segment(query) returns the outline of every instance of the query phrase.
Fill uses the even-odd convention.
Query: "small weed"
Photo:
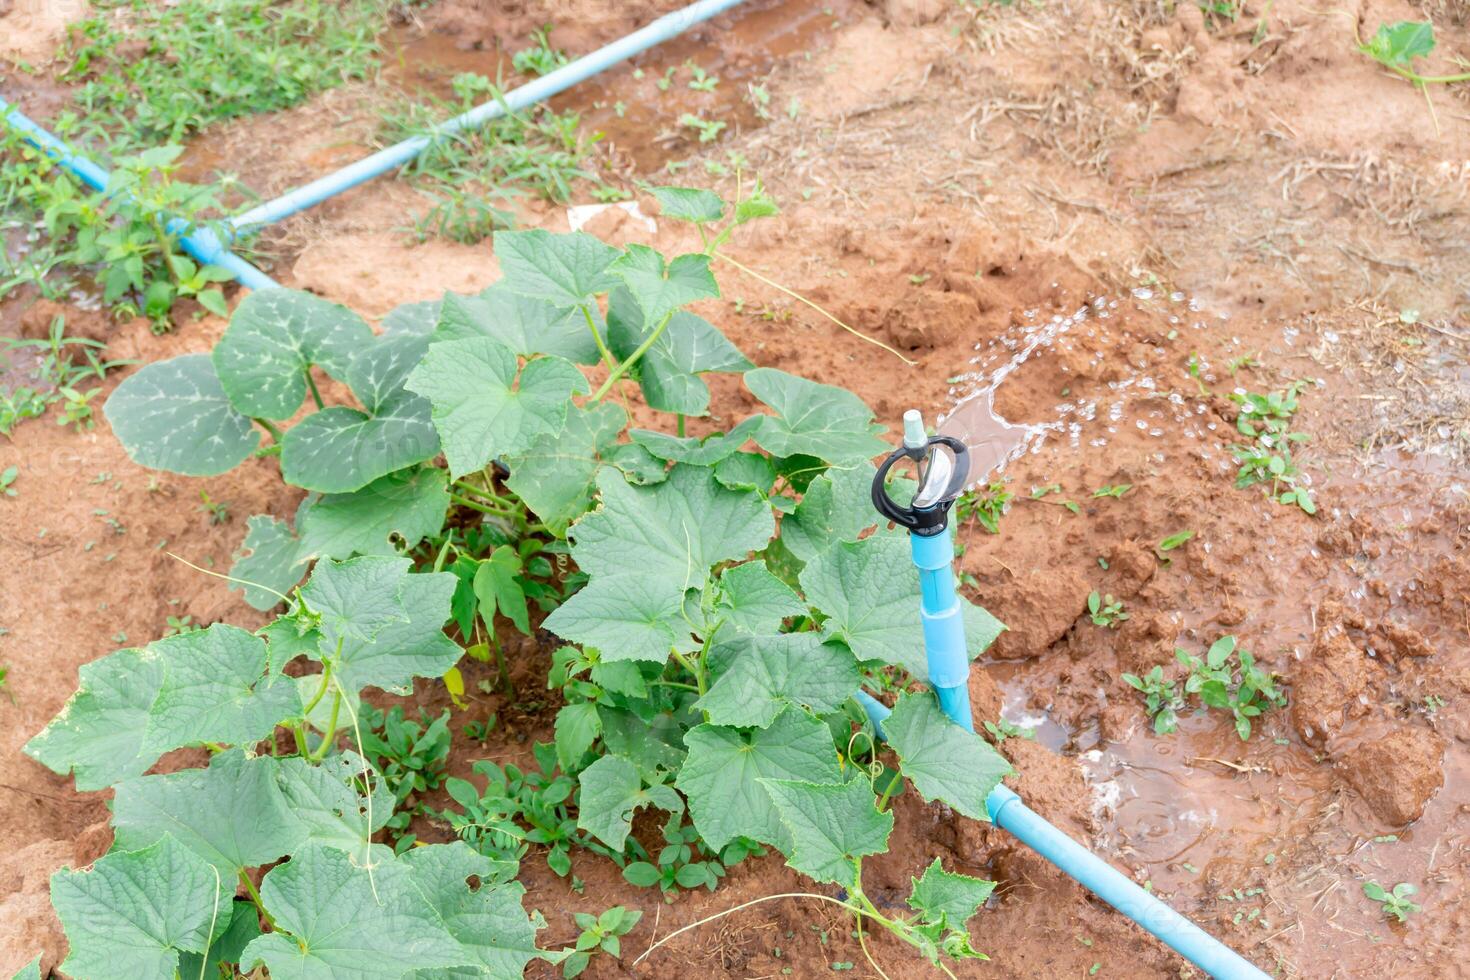
[[[1092,493],[1092,498],[1109,498],[1120,499],[1132,488],[1132,484],[1119,484],[1102,487]]]
[[[207,516],[209,524],[213,526],[218,526],[230,522],[231,516],[228,502],[214,500],[207,491],[201,490],[199,495],[201,502],[198,509]]]
[[[1145,695],[1146,709],[1156,733],[1162,735],[1173,733],[1177,728],[1178,712],[1184,708],[1185,702],[1178,690],[1176,682],[1164,677],[1164,667],[1156,665],[1143,677],[1129,673],[1122,674],[1122,680]]]
[[[1181,547],[1195,536],[1195,532],[1191,530],[1186,530],[1169,535],[1162,539],[1156,549],[1163,554],[1177,549]]]
[[[533,32],[532,36],[533,46],[514,53],[511,63],[518,73],[544,76],[569,63],[568,55],[550,45],[549,36],[553,25],[548,25]]]
[[[993,482],[984,488],[965,491],[955,502],[954,509],[956,523],[963,523],[971,518],[975,520],[991,534],[999,534],[998,524],[1014,497],[1012,493],[1007,491],[1003,482]]]
[[[22,386],[10,391],[0,390],[0,435],[10,437],[15,426],[26,419],[40,417],[51,404],[64,403],[65,409],[60,424],[74,424],[80,429],[91,425],[91,399],[99,389],[81,390],[83,382],[104,380],[108,370],[135,362],[101,360],[98,353],[104,345],[92,339],[66,337],[64,318],[59,316],[53,320],[45,339],[20,339],[0,338],[0,366],[11,364],[20,352],[34,350],[41,352],[39,360],[29,374],[36,387]],[[79,350],[85,363],[79,363],[75,355]]]
[[[1302,474],[1292,458],[1291,444],[1307,440],[1306,434],[1290,432],[1289,425],[1298,407],[1298,395],[1307,382],[1297,380],[1281,391],[1262,395],[1247,392],[1232,394],[1231,398],[1241,406],[1237,421],[1237,430],[1251,439],[1250,443],[1230,447],[1240,467],[1236,477],[1237,489],[1258,485],[1268,486],[1267,495],[1278,502],[1295,505],[1309,515],[1316,514],[1316,507],[1306,487],[1297,481]]]
[[[1440,695],[1430,694],[1424,697],[1423,702],[1423,709],[1426,714],[1432,716],[1436,714],[1445,705],[1445,700]],[[3,475],[0,475],[0,480],[3,480]]]
[[[983,721],[983,727],[990,736],[993,743],[998,746],[1004,743],[1007,738],[1020,738],[1026,740],[1035,740],[1035,730],[1031,728],[1024,728],[1004,718],[999,718],[996,722]]]
[[[496,726],[497,722],[497,715],[492,713],[484,722],[469,721],[462,727],[462,732],[466,738],[483,746]]]
[[[1252,720],[1266,711],[1284,706],[1286,701],[1285,694],[1278,687],[1275,675],[1256,666],[1253,655],[1247,650],[1237,648],[1236,637],[1227,635],[1215,641],[1209,648],[1203,660],[1176,648],[1176,658],[1189,672],[1184,687],[1186,694],[1197,694],[1206,707],[1231,711],[1236,731],[1242,741],[1248,740],[1252,730]]]
[[[1376,880],[1363,883],[1363,891],[1369,900],[1380,904],[1382,913],[1386,916],[1392,916],[1400,923],[1406,922],[1410,914],[1421,911],[1421,906],[1410,900],[1410,896],[1416,894],[1417,888],[1409,883],[1400,883],[1394,886],[1391,891],[1385,890]]]
[[[704,92],[713,92],[720,82],[719,78],[709,74],[701,67],[689,61],[687,65],[690,69],[693,77],[688,83],[688,89]]]
[[[700,116],[690,113],[684,113],[679,120],[680,125],[697,131],[699,143],[708,143],[716,141],[720,134],[727,126],[727,122],[716,120],[706,120]]]
[[[575,951],[562,963],[562,975],[569,980],[580,975],[587,967],[592,956],[600,951],[616,959],[621,957],[621,946],[620,939],[633,929],[644,914],[638,910],[629,910],[622,906],[614,906],[597,916],[587,913],[575,913],[574,918],[581,931],[575,943]]]
[[[1063,492],[1059,483],[1041,486],[1033,487],[1030,494],[1030,499],[1052,504],[1063,507],[1075,515],[1081,515],[1080,506],[1074,501],[1067,499],[1050,500],[1045,498],[1053,494],[1059,495]]]
[[[758,118],[764,121],[769,121],[772,117],[770,110],[771,96],[768,88],[765,84],[747,83],[747,99],[755,111]]]
[[[185,615],[181,617],[171,615],[166,617],[166,628],[163,635],[168,636],[179,635],[203,628],[194,623],[191,615]]]
[[[1123,603],[1110,594],[1104,596],[1095,590],[1088,595],[1087,606],[1092,623],[1100,627],[1116,629],[1130,617],[1124,610]]]
[[[15,465],[10,465],[0,472],[0,494],[11,497],[16,497],[18,492],[14,485],[19,477],[19,468]]]
[[[724,867],[707,848],[692,824],[680,826],[680,815],[675,814],[662,829],[665,845],[659,851],[656,864],[651,861],[637,861],[627,864],[622,874],[629,883],[639,887],[649,887],[656,885],[666,894],[681,889],[692,889],[702,886],[713,892],[725,873]],[[758,845],[752,845],[755,849],[754,853],[765,853]]]
[[[440,786],[445,777],[451,743],[449,728],[450,713],[447,708],[439,717],[431,719],[421,709],[419,722],[405,720],[402,707],[396,706],[385,713],[363,704],[361,717],[364,754],[377,768],[395,801],[395,812],[386,825],[400,850],[413,844],[414,837],[408,833],[409,823],[422,806],[415,798]]]

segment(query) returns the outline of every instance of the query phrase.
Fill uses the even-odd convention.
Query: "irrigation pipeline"
[[[280,284],[229,249],[235,238],[300,212],[407,163],[438,142],[548,98],[740,4],[744,0],[699,0],[509,93],[438,125],[430,133],[400,142],[213,227],[191,225],[176,217],[163,216],[185,251],[197,261],[221,267],[250,289],[278,288]],[[1264,973],[1031,810],[1010,790],[1000,785],[986,799],[989,817],[1137,924],[1214,977],[1224,980],[1267,980]],[[967,691],[968,661],[964,648],[952,570],[952,540],[947,525],[938,533],[910,535],[915,559],[921,574],[926,651],[941,704],[956,722],[973,731]],[[67,145],[1,98],[0,118],[87,185],[105,193],[111,174]],[[889,709],[862,691],[859,699],[880,734]]]

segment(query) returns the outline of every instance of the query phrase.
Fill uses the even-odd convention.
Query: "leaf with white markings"
[[[114,432],[130,459],[143,466],[191,476],[214,476],[228,471],[249,457],[260,443],[260,434],[248,416],[235,409],[228,399],[208,355],[192,354],[150,364],[123,381],[107,400],[103,409]]]
[[[395,555],[395,539],[408,549],[440,531],[450,502],[445,472],[437,467],[414,467],[391,473],[352,493],[324,495],[308,503],[299,516],[298,561],[322,557],[346,559],[356,555]]]
[[[338,380],[346,380],[348,368],[356,353],[373,343],[373,333],[365,321],[346,308],[303,291],[284,289],[252,291],[239,304],[211,357],[224,390],[237,410],[250,417],[283,420],[293,416],[307,395],[307,373],[317,364]]]
[[[956,724],[944,714],[933,695],[928,693],[900,694],[891,715],[883,723],[885,736],[901,758],[900,770],[915,786],[925,799],[942,801],[961,813],[977,820],[990,821],[984,800],[1004,777],[1013,774],[1012,766],[986,740]]]
[[[243,589],[246,602],[256,609],[267,610],[275,606],[288,591],[299,582],[306,569],[308,559],[302,556],[299,538],[288,523],[268,515],[256,515],[248,518],[246,534],[229,573],[239,582],[230,582],[230,589]]]
[[[408,387],[431,401],[433,418],[453,478],[482,469],[494,456],[513,455],[528,450],[540,437],[557,435],[563,429],[572,394],[588,392],[586,378],[568,361],[554,357],[541,357],[518,371],[517,355],[509,348],[485,337],[434,344],[408,380]]]
[[[372,415],[346,406],[332,406],[311,415],[285,433],[282,442],[281,463],[283,479],[293,485],[323,493],[353,492],[388,474],[430,459],[440,451],[440,442],[432,421],[430,402],[418,395],[401,388],[376,407]]]

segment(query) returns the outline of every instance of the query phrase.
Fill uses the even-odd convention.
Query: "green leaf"
[[[817,784],[809,782],[767,778],[761,780],[790,836],[791,845],[780,847],[787,856],[789,866],[818,881],[850,886],[854,878],[856,857],[885,852],[894,820],[892,812],[878,812],[871,787],[866,779],[855,779],[839,784]]]
[[[648,721],[624,709],[599,706],[603,740],[609,753],[628,760],[634,764],[647,782],[657,782],[680,769],[686,754],[683,744],[684,730],[678,720],[668,713],[656,714]]]
[[[311,415],[287,431],[282,441],[281,465],[283,479],[290,484],[323,493],[353,492],[388,474],[428,460],[440,451],[439,439],[432,423],[430,402],[415,394],[401,389],[382,403],[372,415],[344,406],[333,406]]]
[[[851,651],[839,644],[823,644],[818,634],[807,632],[772,636],[742,636],[716,644],[710,653],[710,666],[717,679],[695,706],[706,712],[710,723],[721,725],[768,727],[787,705],[808,706],[818,714],[834,711],[854,695],[862,681]]]
[[[372,834],[383,827],[392,815],[393,797],[386,785],[361,757],[350,751],[328,757],[321,765],[314,765],[299,756],[277,760],[275,776],[285,806],[301,825],[307,840],[355,854],[359,859],[366,856]],[[372,782],[371,800],[361,791],[360,782],[370,774]]]
[[[112,820],[117,848],[136,851],[168,835],[216,867],[224,881],[232,881],[241,869],[273,863],[288,854],[304,839],[304,827],[290,815],[276,782],[275,761],[269,756],[248,759],[239,749],[214,755],[207,769],[190,769],[166,775],[146,776],[121,782],[116,788]]]
[[[602,401],[590,408],[574,406],[569,410],[563,431],[558,435],[543,435],[527,451],[507,460],[511,471],[505,485],[526,503],[527,507],[555,532],[559,532],[589,509],[600,454],[611,449],[628,419],[622,407]]]
[[[450,503],[445,472],[440,467],[410,467],[389,474],[352,493],[325,495],[307,503],[298,521],[300,537],[297,562],[320,557],[346,559],[356,555],[396,555],[395,537],[409,550],[425,539],[440,532]]]
[[[650,485],[663,482],[668,475],[666,463],[649,452],[642,446],[632,443],[618,443],[603,453],[603,459],[606,464],[619,470],[629,482],[641,485]]]
[[[581,791],[579,801],[578,826],[619,852],[623,849],[636,810],[652,805],[674,814],[683,813],[683,801],[673,789],[664,785],[653,785],[644,790],[640,771],[628,760],[609,755],[599,759],[579,775]]]
[[[565,705],[558,712],[554,723],[555,745],[558,762],[564,772],[573,773],[577,772],[577,764],[591,747],[602,729],[595,702],[579,702]]]
[[[267,675],[267,651],[265,642],[247,631],[220,622],[205,629],[163,638],[147,646],[147,656],[156,658],[163,664],[163,680],[149,713],[142,754],[155,758],[167,751],[203,741],[247,746],[268,737],[278,723],[300,713],[301,706],[294,682]]]
[[[76,871],[64,868],[51,875],[51,900],[65,930],[71,950],[60,970],[75,980],[113,980],[125,977],[131,980],[174,980],[181,951],[203,952],[209,944],[211,927],[230,915],[229,893],[210,864],[168,836],[149,847],[132,852],[114,851],[99,859],[90,870]]]
[[[1365,47],[1365,51],[1384,64],[1408,68],[1414,58],[1427,56],[1434,50],[1436,43],[1431,22],[1400,21],[1390,24],[1381,24],[1374,36]]]
[[[347,308],[302,291],[286,289],[252,291],[240,302],[225,332],[214,349],[212,359],[222,387],[237,410],[250,417],[283,420],[293,416],[307,395],[307,371],[317,364],[338,380],[346,380],[347,369],[356,353],[374,342],[373,332],[366,322]]]
[[[259,913],[250,901],[233,901],[229,913],[230,917],[224,931],[217,936],[203,955],[195,952],[181,952],[179,960],[179,980],[213,980],[223,975],[221,969],[224,965],[237,963],[245,947],[261,934]]]
[[[372,415],[384,414],[387,406],[404,397],[404,384],[409,375],[422,359],[429,346],[429,335],[405,331],[379,337],[354,355],[347,372],[346,381],[365,410]]]
[[[12,978],[12,980],[43,980],[40,970],[41,957],[38,955],[18,971]]]
[[[995,882],[943,871],[939,857],[935,859],[920,878],[912,880],[912,891],[907,904],[928,921],[935,922],[943,921],[950,929],[964,930],[968,921],[988,899],[996,886]]]
[[[351,693],[372,685],[396,694],[411,694],[413,678],[419,677],[439,678],[462,657],[463,650],[442,631],[450,616],[450,604],[457,580],[451,572],[406,574],[401,583],[401,601],[408,619],[387,622],[370,640],[353,635],[346,636],[338,657],[329,643],[322,650],[335,659],[338,681]]]
[[[639,361],[636,370],[648,404],[655,409],[689,415],[706,414],[710,397],[709,388],[698,374],[716,371],[743,371],[752,366],[742,353],[709,322],[693,314],[681,311],[674,313],[663,331]],[[609,298],[608,343],[613,353],[622,360],[631,356],[663,318],[646,315],[627,288],[613,290]]]
[[[774,634],[778,632],[782,622],[786,618],[806,614],[807,606],[791,588],[769,571],[763,562],[751,561],[725,569],[720,578],[721,592],[719,612],[728,623],[749,634]]]
[[[556,234],[537,229],[526,231],[505,231],[496,233],[493,240],[494,252],[502,270],[504,287],[522,295],[541,298],[561,306],[572,307],[585,303],[597,294],[612,288],[620,281],[609,274],[608,267],[622,253],[593,236],[582,232]]]
[[[400,596],[412,567],[412,561],[406,558],[375,556],[364,556],[344,561],[329,560],[318,563],[300,593],[301,601],[319,621],[319,627],[329,646],[334,647],[339,640],[371,641],[387,624],[407,622],[410,614]]]
[[[432,413],[453,478],[482,469],[496,455],[513,455],[527,450],[539,437],[558,434],[564,425],[572,393],[587,393],[587,381],[572,363],[557,357],[542,357],[527,364],[517,381],[517,358],[512,350],[486,337],[434,344],[406,382],[409,389],[430,399]]]
[[[724,216],[725,204],[719,196],[708,190],[682,187],[651,187],[647,190],[658,200],[662,216],[702,224],[717,222]]]
[[[620,279],[641,311],[647,329],[655,328],[670,313],[700,299],[717,297],[721,294],[710,270],[710,256],[702,253],[682,254],[666,264],[663,255],[655,249],[639,244],[629,244],[623,254],[610,264],[607,271]],[[609,322],[610,340],[614,328]]]
[[[738,452],[714,465],[714,471],[717,481],[729,489],[752,489],[769,496],[777,476],[773,463],[768,456],[760,453]],[[778,501],[790,501],[789,498],[780,497]],[[773,506],[782,506],[777,501]]]
[[[716,851],[740,835],[782,847],[790,846],[790,838],[762,781],[768,778],[829,782],[841,778],[830,729],[822,722],[800,710],[787,709],[767,728],[748,731],[706,724],[691,729],[684,738],[689,751],[677,778],[677,786],[689,802],[690,814],[701,837]]]
[[[208,355],[195,353],[147,365],[121,383],[105,403],[105,416],[130,459],[142,466],[193,476],[212,476],[226,472],[248,458],[260,443],[260,434],[248,417],[231,407]]]
[[[462,296],[447,292],[432,340],[436,342],[485,337],[503,344],[521,357],[528,359],[539,354],[558,355],[579,364],[595,364],[600,359],[596,343],[582,313],[574,308],[556,305],[545,300],[516,294],[501,280],[475,296]]]
[[[300,581],[309,559],[302,556],[300,541],[288,523],[268,515],[253,515],[247,521],[247,533],[231,567],[230,575],[246,584],[230,583],[229,588],[242,590],[247,603],[258,610],[269,610],[281,601],[281,594],[285,594]]]
[[[683,599],[682,590],[670,588],[667,582],[636,574],[597,576],[544,620],[544,627],[566,640],[597,648],[606,662],[638,660],[662,663],[667,660],[671,649],[689,645],[689,628],[680,615]]]
[[[432,335],[440,318],[443,300],[427,300],[401,304],[393,309],[382,319],[381,324],[385,334],[415,335],[426,337]]]
[[[782,521],[781,540],[801,562],[809,562],[834,544],[857,541],[865,530],[879,521],[872,504],[871,486],[877,470],[870,464],[860,463],[846,468],[832,468],[816,477],[808,487],[795,511]]]
[[[890,448],[879,436],[885,428],[874,424],[871,410],[858,396],[844,389],[817,383],[776,369],[759,368],[745,373],[745,383],[756,397],[776,411],[777,417],[766,419],[754,437],[758,444],[775,456],[811,455],[835,464],[868,460]]]
[[[674,466],[665,482],[651,487],[632,487],[619,474],[603,471],[597,479],[603,505],[583,518],[571,530],[572,554],[581,569],[594,577],[631,573],[647,581],[660,583],[675,594],[702,585],[716,562],[739,558],[766,545],[774,532],[774,519],[757,494],[732,491],[718,485],[709,469],[682,465]]]
[[[644,447],[657,458],[673,462],[682,462],[700,466],[712,466],[726,459],[742,448],[761,425],[764,417],[758,415],[745,419],[727,433],[716,433],[702,439],[692,437],[684,438],[661,432],[641,429],[630,429],[629,436],[633,442]]]
[[[497,612],[509,618],[521,633],[529,636],[531,631],[525,591],[517,577],[523,572],[523,565],[515,546],[507,544],[499,546],[477,567],[473,580],[473,590],[478,601],[481,616],[489,623]]]
[[[247,946],[239,965],[247,972],[264,962],[273,980],[330,980],[337,977],[396,980],[415,969],[469,965],[471,956],[455,939],[414,882],[408,865],[395,859],[385,847],[374,847],[371,869],[363,867],[343,851],[309,843],[264,876],[260,891],[264,904],[280,931],[264,934]]]
[[[514,882],[491,884],[498,877],[496,862],[479,854],[462,841],[412,848],[399,860],[406,865],[416,886],[439,916],[449,933],[461,943],[475,969],[419,970],[410,975],[416,980],[447,980],[478,977],[512,980],[522,977],[527,963],[544,955],[536,946],[537,926],[523,909],[524,886]],[[469,877],[478,878],[478,884],[472,888]]]
[[[914,694],[900,694],[892,713],[883,723],[885,736],[901,758],[900,771],[911,781],[926,800],[941,800],[962,814],[977,820],[990,821],[984,800],[1004,777],[1014,773],[1009,763],[986,740],[954,723],[943,713],[932,693],[922,692]]]
[[[77,791],[101,790],[122,779],[144,773],[158,757],[143,753],[143,742],[151,708],[163,683],[164,667],[160,659],[139,649],[123,649],[80,667],[80,686],[49,725],[25,744],[23,752],[59,774],[74,773]]]

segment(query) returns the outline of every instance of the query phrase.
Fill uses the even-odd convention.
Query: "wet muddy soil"
[[[1465,160],[1470,159],[1470,110],[1458,90],[1435,90],[1437,134],[1421,94],[1358,56],[1351,40],[1385,21],[1434,16],[1442,55],[1470,52],[1470,35],[1444,3],[1246,4],[1238,20],[1206,19],[1195,7],[1082,0],[982,9],[917,0],[821,3],[757,2],[559,99],[606,131],[610,173],[735,190],[731,153],[783,203],[783,215],[736,238],[729,253],[915,361],[911,366],[726,264],[715,267],[725,297],[703,309],[754,361],[852,387],[893,427],[910,406],[957,426],[994,428],[978,397],[1019,430],[997,438],[998,480],[1014,497],[993,535],[972,521],[958,528],[966,590],[1010,627],[975,670],[976,716],[1033,729],[1003,742],[1026,802],[1275,975],[1290,977],[1462,976],[1470,853],[1470,343]],[[161,634],[167,615],[258,623],[232,592],[166,558],[162,544],[207,567],[225,568],[250,513],[290,514],[297,502],[264,460],[212,481],[155,476],[128,463],[103,423],[81,435],[44,420],[23,426],[0,456],[22,466],[18,497],[0,500],[0,658],[13,700],[0,699],[0,840],[0,975],[44,949],[51,965],[63,948],[44,890],[54,867],[93,860],[110,842],[105,802],[38,768],[17,751],[72,691],[77,665]],[[964,968],[963,977],[1190,977],[1189,966],[1001,832],[970,823],[904,796],[891,854],[871,864],[871,894],[896,903],[931,859],[1001,884],[973,931],[993,960]],[[844,922],[810,900],[772,902],[687,933],[633,969],[636,954],[681,925],[759,896],[805,887],[774,855],[738,866],[719,890],[670,901],[628,887],[608,861],[576,855],[577,892],[533,851],[522,872],[551,944],[573,939],[571,913],[624,904],[645,910],[622,963],[596,962],[588,976],[821,977],[850,962],[855,976],[875,976]],[[497,274],[490,245],[418,244],[401,230],[422,200],[401,184],[380,180],[280,228],[275,275],[378,317],[399,302],[482,286]],[[677,5],[564,0],[509,4],[447,0],[392,28],[392,72],[432,89],[459,70],[489,71],[535,27],[554,21],[553,42],[576,54]],[[1153,735],[1139,695],[1121,680],[1228,634],[1284,679],[1289,706],[1261,717],[1245,743],[1219,712],[1184,714],[1175,735]],[[373,98],[343,90],[296,112],[233,124],[216,136],[251,185],[273,194],[367,152]],[[1275,391],[1306,379],[1293,429],[1313,436],[1296,451],[1318,505],[1315,518],[1235,485],[1236,393]],[[480,696],[456,723],[500,717],[487,744],[457,743],[452,771],[463,776],[475,758],[523,762],[554,716]],[[208,347],[223,325],[209,318],[158,339],[141,322],[114,326],[112,356],[149,359]],[[679,227],[610,209],[590,219],[593,233],[677,250],[693,244]],[[1364,881],[1414,883],[1423,911],[1396,925],[1361,894]],[[544,681],[549,637],[516,652],[517,682],[533,691]],[[932,975],[906,951],[879,938],[875,959],[889,977]],[[713,93],[655,82],[691,60],[723,79]],[[703,147],[677,124],[685,111],[729,120],[719,139]],[[1129,616],[1113,629],[1085,614],[1090,590],[1116,596]],[[198,509],[200,490],[230,503],[234,521],[213,526]],[[523,222],[566,229],[565,208],[528,203]],[[438,685],[422,685],[414,700],[436,712],[449,701]],[[727,378],[714,403],[754,408]],[[753,83],[769,90],[769,121],[747,99]]]

